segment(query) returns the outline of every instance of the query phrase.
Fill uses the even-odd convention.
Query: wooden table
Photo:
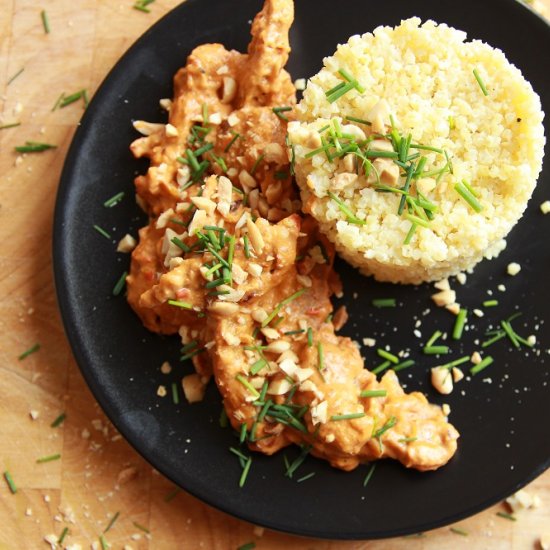
[[[92,397],[77,368],[64,335],[54,293],[51,259],[51,229],[55,193],[66,151],[83,110],[81,101],[52,113],[52,107],[61,92],[67,93],[86,88],[90,96],[125,49],[160,17],[177,4],[179,0],[156,0],[149,14],[132,9],[133,0],[17,0],[5,1],[0,10],[0,61],[1,125],[20,120],[21,126],[0,130],[0,267],[2,291],[0,301],[0,417],[1,423],[0,468],[11,473],[19,491],[11,495],[6,482],[0,479],[0,550],[46,548],[45,536],[61,534],[66,526],[70,529],[64,544],[99,545],[99,537],[115,513],[121,513],[105,537],[113,548],[234,548],[254,540],[261,549],[376,549],[533,548],[542,533],[550,534],[550,470],[527,488],[543,500],[539,509],[520,512],[516,523],[496,516],[497,511],[506,509],[500,504],[458,525],[470,533],[466,539],[444,527],[422,536],[375,542],[330,542],[304,539],[262,530],[208,507],[183,491],[173,495],[171,484],[154,470],[116,433]],[[58,148],[44,153],[17,157],[12,147],[27,140],[54,143]],[[61,459],[37,466],[36,457],[61,453]],[[20,362],[18,355],[38,342],[41,349]],[[46,8],[52,32],[45,34],[40,11]],[[50,424],[63,411],[67,418],[59,428],[50,428]],[[7,82],[24,67],[24,71],[7,86]],[[550,8],[550,0],[544,0],[540,6]]]

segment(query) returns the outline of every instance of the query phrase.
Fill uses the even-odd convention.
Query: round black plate
[[[147,166],[133,159],[127,147],[136,136],[130,120],[163,121],[157,100],[172,95],[172,77],[195,45],[215,41],[244,52],[249,40],[250,21],[261,8],[260,0],[188,0],[155,25],[126,53],[106,79],[87,110],[67,157],[57,200],[54,233],[54,265],[59,302],[68,337],[83,375],[108,416],[134,447],[162,473],[205,502],[253,523],[298,534],[335,539],[358,539],[394,536],[430,529],[469,516],[500,500],[544,471],[550,463],[549,394],[548,390],[550,347],[548,296],[550,216],[542,216],[538,205],[549,197],[550,170],[547,164],[525,215],[510,236],[508,248],[497,260],[482,262],[459,290],[459,302],[473,309],[493,292],[501,303],[482,319],[473,318],[475,326],[453,350],[453,358],[477,349],[474,342],[489,326],[520,308],[524,315],[514,325],[525,336],[538,329],[541,352],[516,350],[503,340],[489,349],[496,362],[483,374],[459,384],[453,394],[443,399],[431,389],[427,372],[438,360],[418,354],[422,340],[413,335],[417,316],[424,337],[438,328],[450,330],[454,320],[448,312],[432,307],[428,284],[418,288],[383,285],[365,278],[341,262],[337,267],[342,276],[351,320],[344,332],[359,340],[370,335],[396,349],[411,348],[418,364],[400,376],[409,389],[421,389],[435,402],[451,404],[451,419],[462,434],[458,452],[449,465],[434,473],[417,473],[390,461],[379,464],[368,486],[363,489],[364,467],[350,474],[332,469],[325,463],[310,457],[300,469],[298,477],[313,471],[317,475],[302,483],[284,477],[283,456],[255,456],[245,488],[239,489],[240,465],[227,448],[236,442],[232,432],[219,428],[220,398],[212,383],[203,402],[192,406],[156,396],[156,386],[177,381],[193,367],[178,363],[178,338],[163,338],[146,331],[121,296],[112,297],[112,288],[129,263],[129,256],[115,253],[115,242],[128,231],[135,234],[145,221],[133,199],[133,177]],[[295,78],[309,76],[320,70],[321,60],[352,34],[370,31],[380,24],[394,25],[413,15],[449,24],[504,50],[541,95],[543,108],[550,113],[549,59],[550,29],[545,22],[515,0],[462,1],[436,0],[367,2],[356,0],[337,5],[333,0],[298,1],[291,39],[293,50],[288,68]],[[371,298],[395,296],[402,307],[374,311]],[[102,202],[123,189],[125,200],[113,208],[105,208]],[[506,277],[506,264],[513,260],[523,265],[520,276]],[[159,367],[167,359],[176,367],[170,376],[160,374]],[[113,234],[111,242],[92,229],[95,223]],[[373,349],[363,349],[368,365],[378,362]],[[285,451],[290,460],[299,453],[295,448]],[[500,283],[506,284],[506,293],[496,290]]]

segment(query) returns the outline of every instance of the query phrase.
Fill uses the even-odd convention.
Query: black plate
[[[160,383],[169,384],[192,370],[191,364],[178,364],[178,338],[162,338],[146,331],[121,296],[111,296],[112,287],[130,262],[128,256],[115,253],[115,242],[129,230],[134,234],[145,221],[133,200],[133,177],[147,165],[132,158],[127,147],[136,136],[131,119],[165,120],[158,106],[158,98],[171,97],[172,77],[195,45],[216,41],[244,52],[249,40],[249,23],[261,6],[260,0],[188,0],[155,25],[126,53],[106,79],[87,110],[67,157],[57,200],[54,233],[54,262],[58,297],[67,335],[84,376],[109,418],[136,449],[162,473],[205,502],[253,523],[298,534],[337,539],[358,539],[394,536],[430,529],[469,516],[502,499],[544,471],[550,463],[549,361],[548,294],[550,216],[543,217],[538,205],[549,196],[550,171],[547,165],[524,217],[510,235],[508,249],[496,261],[484,261],[459,289],[459,301],[472,308],[482,303],[491,288],[501,304],[491,312],[494,321],[504,318],[520,306],[524,316],[515,322],[516,329],[527,336],[537,324],[541,353],[514,350],[503,340],[489,349],[496,361],[484,374],[459,384],[453,394],[443,399],[431,389],[427,369],[438,361],[413,353],[420,362],[400,377],[409,389],[421,389],[436,403],[448,402],[452,408],[451,419],[462,434],[458,453],[447,467],[431,474],[409,471],[394,462],[381,462],[366,489],[362,485],[365,467],[348,474],[330,468],[327,464],[310,457],[300,470],[301,475],[314,471],[316,476],[302,483],[283,477],[283,457],[255,456],[245,488],[238,489],[239,463],[226,449],[236,441],[230,431],[219,428],[220,398],[212,383],[202,404],[174,406],[170,397],[158,398],[155,390]],[[289,69],[294,77],[308,77],[319,70],[322,58],[352,34],[367,32],[382,24],[394,25],[411,16],[445,22],[504,50],[541,95],[543,108],[550,113],[549,59],[550,29],[545,22],[515,0],[421,1],[387,0],[383,2],[349,1],[338,5],[332,0],[298,1],[291,39],[293,48]],[[364,278],[341,262],[338,267],[344,282],[351,320],[344,332],[358,339],[373,335],[396,350],[408,347],[418,351],[421,340],[413,335],[416,314],[422,321],[420,329],[426,337],[436,329],[449,330],[454,322],[449,313],[431,307],[430,286],[406,287],[379,284]],[[455,347],[453,358],[476,349],[473,340],[485,331],[491,321],[485,316]],[[373,310],[372,297],[396,296],[403,307],[391,310]],[[121,204],[109,210],[102,203],[121,189],[127,193]],[[514,260],[522,265],[521,274],[514,278],[505,276],[507,262]],[[170,377],[161,374],[158,367],[166,359],[177,365]],[[93,230],[94,223],[113,233],[112,243]],[[373,350],[364,349],[368,364],[378,361]],[[297,455],[297,449],[286,450],[289,459]],[[496,290],[499,283],[506,284],[506,293]]]

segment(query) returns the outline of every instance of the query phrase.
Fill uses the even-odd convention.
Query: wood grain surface
[[[263,530],[214,510],[182,491],[173,494],[174,487],[140,458],[105,418],[83,380],[65,338],[54,295],[51,258],[51,232],[55,194],[66,151],[83,110],[82,101],[51,112],[59,93],[86,89],[91,97],[110,68],[137,37],[179,2],[175,0],[158,0],[150,5],[150,14],[132,9],[133,0],[1,0],[0,5],[0,125],[20,121],[20,126],[0,130],[0,469],[11,473],[18,489],[13,495],[4,480],[0,480],[0,550],[47,549],[46,536],[54,540],[68,527],[63,548],[101,548],[99,537],[116,513],[120,516],[104,536],[112,548],[155,549],[234,549],[253,540],[259,549],[469,549],[536,548],[540,535],[550,535],[550,470],[530,485],[527,490],[543,499],[540,508],[518,512],[515,523],[495,515],[507,508],[502,503],[457,525],[470,534],[465,538],[446,527],[418,536],[381,541],[333,542],[305,539]],[[57,144],[57,148],[43,153],[18,156],[12,148],[28,140]],[[62,458],[45,464],[35,464],[38,457],[60,453]],[[38,342],[41,349],[20,361],[17,356]],[[46,9],[51,31],[46,34],[39,14]],[[63,411],[67,419],[56,429],[49,425]],[[538,7],[550,9],[550,0],[543,0]],[[9,80],[23,68],[22,72],[8,85]]]

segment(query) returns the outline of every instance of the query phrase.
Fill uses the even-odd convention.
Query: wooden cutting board
[[[378,542],[330,542],[304,539],[261,530],[208,507],[183,491],[173,492],[173,486],[142,460],[110,425],[89,392],[75,364],[63,332],[54,294],[51,259],[51,228],[56,188],[66,151],[83,110],[82,101],[52,112],[52,107],[60,94],[86,89],[91,96],[114,63],[138,36],[179,2],[175,0],[158,0],[150,5],[150,14],[132,9],[133,0],[3,0],[0,11],[0,123],[21,122],[19,127],[0,130],[0,401],[0,468],[10,472],[19,490],[13,495],[4,480],[0,480],[0,550],[46,549],[45,536],[58,537],[67,526],[69,531],[63,545],[80,544],[83,548],[100,547],[99,537],[115,514],[120,515],[104,537],[113,548],[156,549],[234,549],[253,540],[259,549],[456,549],[534,548],[540,535],[550,535],[550,471],[531,484],[527,490],[543,499],[539,509],[518,512],[516,523],[495,515],[506,508],[501,504],[458,524],[470,535],[460,536],[447,527],[418,536]],[[43,153],[18,157],[12,147],[27,140],[54,143],[58,148]],[[41,349],[20,361],[18,355],[38,342]],[[61,453],[61,459],[37,465],[36,458]],[[46,35],[39,12],[46,9],[51,32]],[[66,420],[57,429],[49,426],[60,413],[66,413]],[[550,0],[544,0],[539,7],[550,9]]]

